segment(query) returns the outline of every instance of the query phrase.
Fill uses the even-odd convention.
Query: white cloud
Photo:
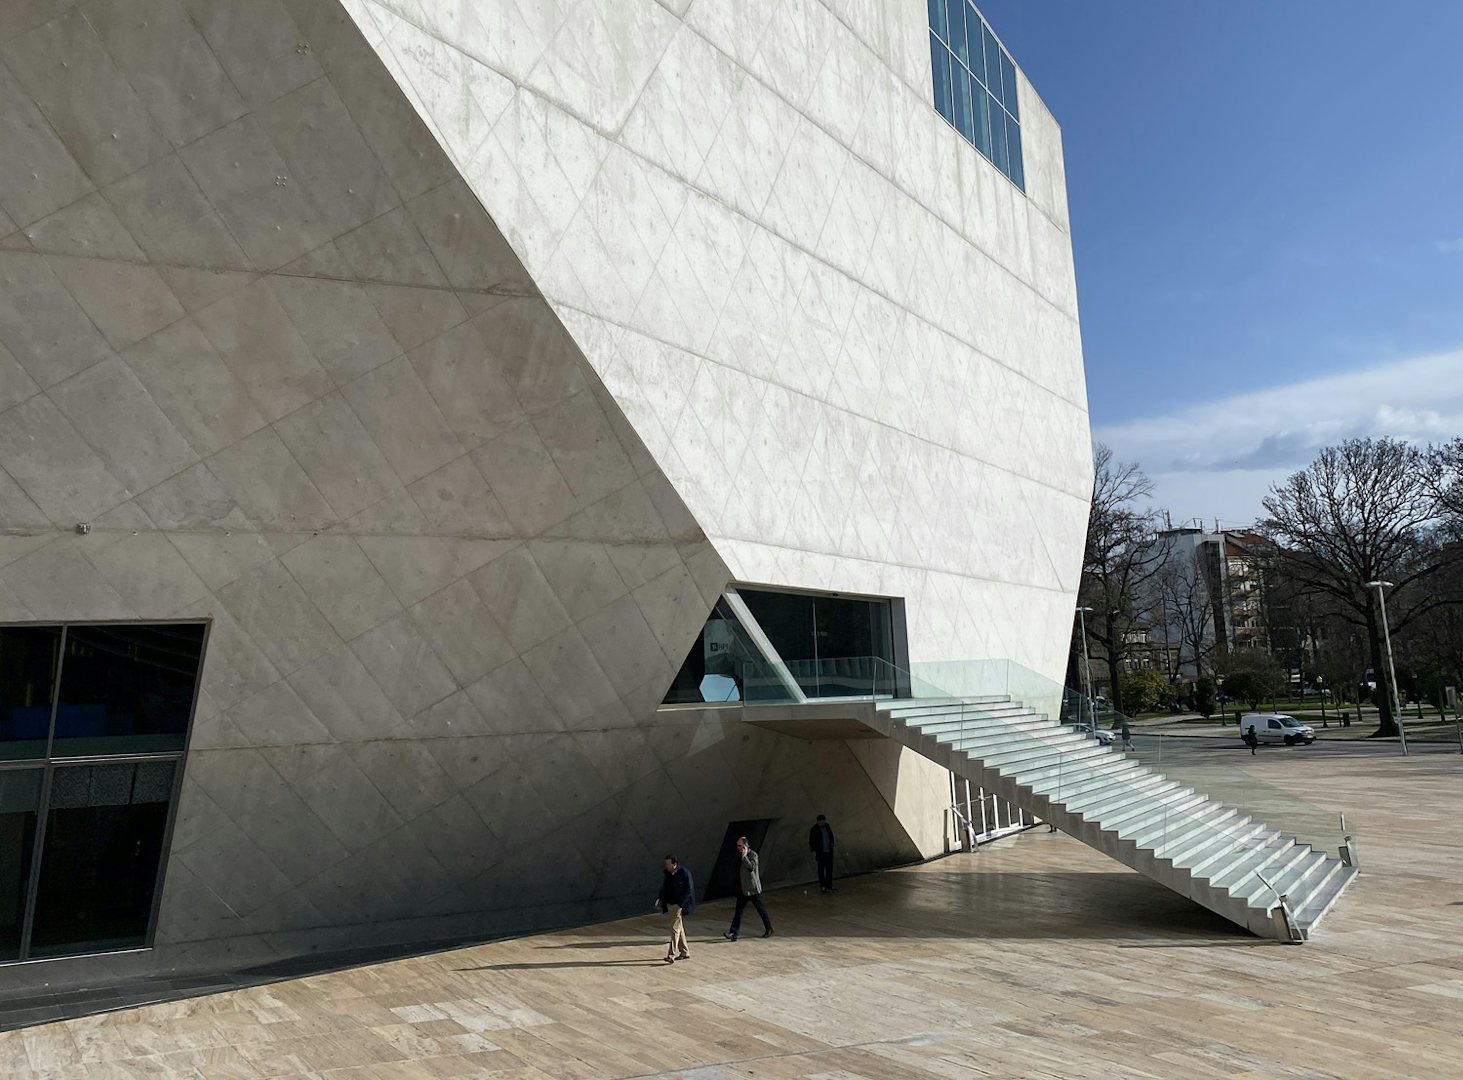
[[[1438,252],[1445,255],[1452,254],[1463,254],[1463,237],[1435,241],[1435,246]]]
[[[1176,521],[1194,518],[1244,524],[1262,513],[1260,503],[1269,486],[1310,462],[1318,449],[1352,436],[1391,436],[1422,442],[1443,440],[1463,434],[1463,349],[1452,352],[1381,364],[1364,369],[1216,399],[1175,412],[1095,429],[1095,438],[1110,445],[1121,460],[1139,462],[1154,480],[1156,504],[1169,510]]]

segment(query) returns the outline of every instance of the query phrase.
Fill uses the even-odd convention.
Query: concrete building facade
[[[314,952],[484,937],[643,911],[668,849],[709,870],[729,824],[763,822],[763,875],[772,882],[811,878],[805,828],[819,811],[835,821],[845,871],[905,863],[940,851],[947,774],[887,740],[793,738],[744,723],[742,707],[664,707],[668,688],[728,588],[887,599],[897,659],[915,664],[1004,657],[1059,680],[1065,663],[1092,474],[1060,131],[1006,55],[1007,123],[1019,126],[1019,177],[932,108],[942,35],[921,7],[868,0],[535,0],[93,0],[0,11],[0,625],[0,669],[12,664],[0,786],[10,932],[0,986],[259,963]],[[85,904],[48,916],[49,874],[115,849],[86,831],[122,809],[155,833],[156,852],[119,868],[136,893],[104,934]]]

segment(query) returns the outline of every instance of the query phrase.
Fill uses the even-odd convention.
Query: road
[[[1135,730],[1132,734],[1133,749],[1145,760],[1156,760],[1161,752],[1170,753],[1181,747],[1182,753],[1246,753],[1247,749],[1238,736],[1158,735]],[[1258,753],[1263,755],[1274,754],[1318,755],[1327,757],[1348,756],[1401,756],[1399,743],[1392,741],[1359,739],[1353,740],[1320,739],[1308,746],[1261,745]],[[1411,754],[1460,754],[1458,742],[1411,739],[1408,745]]]

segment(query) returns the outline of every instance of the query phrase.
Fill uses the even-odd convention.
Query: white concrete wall
[[[763,856],[770,881],[812,877],[804,831],[819,811],[839,822],[843,869],[872,869],[919,855],[892,802],[844,742],[808,743],[743,725],[736,712],[663,715],[656,709],[730,572],[514,253],[335,0],[97,0],[84,6],[0,4],[0,622],[209,620],[210,633],[152,953],[0,968],[0,988],[109,976],[133,968],[224,967],[331,948],[497,934],[643,912],[665,850],[677,850],[704,876],[732,819],[775,818]]]
[[[908,0],[584,0],[348,0],[347,6],[501,229],[736,577],[745,581],[906,597],[913,660],[1010,657],[1058,679],[1063,671],[1090,484],[1090,448],[1059,128],[1023,76],[1019,85],[1028,194],[1022,194],[933,110],[925,5]]]

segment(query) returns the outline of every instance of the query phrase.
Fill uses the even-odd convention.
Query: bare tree
[[[1427,480],[1430,491],[1449,520],[1449,524],[1456,533],[1463,532],[1463,486],[1463,437],[1458,437],[1443,445],[1429,448],[1427,456]]]
[[[1387,598],[1387,611],[1393,634],[1440,607],[1463,601],[1455,592],[1432,588],[1433,580],[1459,556],[1455,545],[1444,544],[1440,529],[1444,511],[1437,497],[1436,479],[1425,452],[1398,439],[1352,439],[1322,451],[1313,463],[1273,488],[1263,503],[1270,518],[1262,525],[1281,546],[1284,571],[1298,587],[1333,601],[1336,617],[1364,631],[1370,662],[1380,687],[1385,685],[1381,621],[1375,589],[1367,588],[1368,581],[1385,580],[1394,583]],[[1390,693],[1378,694],[1381,717],[1378,735],[1396,734]]]
[[[1186,660],[1193,662],[1195,678],[1205,676],[1208,659],[1218,643],[1214,629],[1212,600],[1208,582],[1196,554],[1175,552],[1155,576],[1166,640],[1176,640],[1178,644],[1171,681],[1180,675]]]
[[[1087,620],[1088,635],[1099,645],[1105,659],[1114,707],[1121,709],[1119,676],[1134,633],[1143,626],[1143,609],[1152,595],[1152,583],[1170,554],[1167,545],[1154,544],[1155,513],[1143,503],[1152,493],[1152,483],[1137,465],[1117,463],[1109,446],[1098,444],[1094,454],[1094,485],[1084,560],[1080,602],[1094,610]]]

